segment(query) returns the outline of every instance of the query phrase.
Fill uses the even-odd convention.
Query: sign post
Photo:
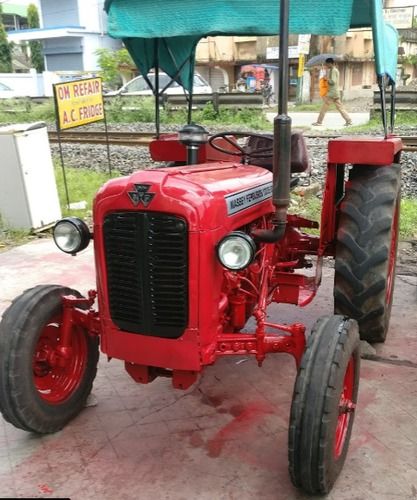
[[[68,208],[69,209],[69,200],[68,189],[63,158],[61,135],[61,131],[104,120],[105,125],[109,171],[111,176],[111,166],[107,124],[104,106],[102,90],[102,82],[101,78],[90,78],[88,79],[76,80],[63,83],[54,84],[53,86],[56,116],[56,124],[59,148]]]
[[[307,34],[301,34],[298,38],[298,50],[299,54],[298,65],[298,70],[297,74],[298,78],[297,83],[297,102],[300,103],[303,101],[303,80],[304,76],[305,56],[309,53],[310,45],[311,35]]]

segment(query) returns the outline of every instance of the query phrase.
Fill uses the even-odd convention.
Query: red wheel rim
[[[59,404],[67,400],[78,387],[83,377],[86,366],[88,353],[87,342],[84,333],[80,328],[74,327],[71,332],[72,348],[72,352],[70,357],[62,367],[59,362],[60,360],[56,350],[60,339],[60,327],[61,317],[60,315],[53,318],[45,325],[40,334],[33,357],[33,371],[34,383],[38,393],[41,398],[51,404]]]
[[[345,373],[343,385],[338,408],[339,413],[338,418],[335,436],[334,451],[334,455],[336,459],[340,457],[344,449],[346,443],[346,439],[351,419],[353,415],[356,405],[353,401],[354,386],[355,378],[355,370],[354,368],[355,364],[354,357],[351,356]]]
[[[391,241],[389,255],[388,270],[387,279],[386,296],[385,300],[386,304],[390,304],[392,300],[392,296],[394,279],[397,248],[398,233],[399,217],[399,207],[397,202],[395,210],[393,222],[391,232]]]

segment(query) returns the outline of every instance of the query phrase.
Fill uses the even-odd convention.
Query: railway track
[[[155,134],[151,132],[112,132],[108,132],[109,144],[123,146],[148,146]],[[106,133],[102,131],[91,132],[69,131],[65,131],[60,134],[62,143],[98,144],[106,144]],[[404,151],[417,152],[417,136],[400,136],[405,146]],[[310,135],[306,134],[305,137],[309,139],[329,139],[339,137],[341,135]],[[55,132],[48,132],[50,142],[54,143],[58,143],[58,134]]]
[[[401,137],[405,147],[403,151],[417,152],[417,136],[403,136]]]
[[[127,132],[115,132],[113,131],[108,133],[109,144],[113,145],[128,146],[147,146],[151,141],[155,134],[151,133],[137,132],[139,133]],[[60,138],[62,143],[73,143],[96,144],[107,144],[106,133],[102,131],[87,132],[73,131],[64,131],[60,133]],[[59,142],[58,133],[49,131],[48,134],[50,142],[55,143]]]

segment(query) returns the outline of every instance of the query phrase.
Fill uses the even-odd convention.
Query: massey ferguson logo
[[[156,193],[150,193],[149,191],[152,185],[146,184],[134,184],[134,191],[128,192],[129,197],[134,205],[137,206],[141,203],[146,207],[150,204]]]

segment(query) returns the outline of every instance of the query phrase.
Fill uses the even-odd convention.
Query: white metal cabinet
[[[53,223],[61,218],[61,213],[46,125],[41,122],[32,124],[19,124],[0,128],[0,214],[7,227],[19,229],[40,229]]]

